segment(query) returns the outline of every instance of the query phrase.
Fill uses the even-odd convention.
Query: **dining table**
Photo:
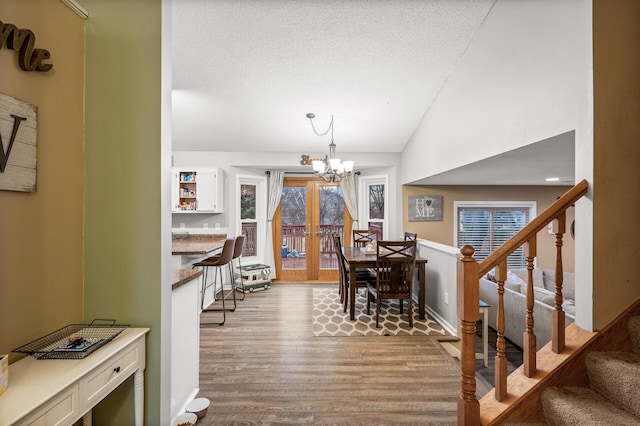
[[[349,293],[350,319],[355,320],[355,305],[356,283],[356,270],[362,268],[376,268],[376,262],[377,256],[375,251],[369,251],[364,247],[348,247],[344,246],[342,250],[349,267]],[[425,319],[425,295],[426,269],[427,259],[416,255],[416,268],[418,272],[419,294],[418,292],[419,319]]]

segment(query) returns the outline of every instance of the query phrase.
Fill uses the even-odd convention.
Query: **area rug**
[[[350,321],[349,316],[349,311],[344,312],[337,288],[333,287],[317,288],[313,290],[313,308],[312,319],[314,336],[355,336],[378,335],[421,335],[444,336],[448,335],[441,325],[427,315],[424,320],[418,319],[418,308],[414,302],[414,327],[409,327],[407,311],[408,307],[405,301],[405,311],[403,315],[399,315],[399,306],[397,301],[384,301],[380,314],[380,328],[376,328],[375,303],[371,304],[371,315],[366,314],[366,298],[362,289],[357,293],[355,311],[355,321]]]

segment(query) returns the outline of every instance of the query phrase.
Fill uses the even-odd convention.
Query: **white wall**
[[[426,291],[425,300],[427,312],[441,324],[451,335],[457,335],[457,260],[460,253],[459,249],[427,240],[418,239],[418,252],[420,256],[428,259],[426,270]]]
[[[402,154],[401,183],[406,184],[575,129],[576,181],[587,179],[592,185],[593,165],[592,8],[590,0],[498,0],[455,69],[443,87]],[[590,290],[592,286],[592,233],[591,194],[576,205],[576,222],[580,231],[576,238],[576,280],[585,291],[576,297],[577,312],[586,313],[575,322],[587,329],[591,327]]]
[[[402,183],[407,183],[576,129],[578,144],[592,123],[591,115],[585,114],[591,91],[591,73],[590,2],[583,0],[524,0],[520,1],[498,0],[421,123],[402,155]]]

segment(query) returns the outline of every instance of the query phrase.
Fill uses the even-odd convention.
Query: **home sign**
[[[37,107],[0,93],[0,190],[28,192],[35,192],[36,188],[37,131]]]

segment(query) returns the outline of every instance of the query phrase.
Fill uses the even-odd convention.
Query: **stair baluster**
[[[562,256],[563,236],[566,226],[566,214],[564,210],[553,222],[553,231],[556,237],[556,256],[555,279],[555,309],[553,316],[552,350],[557,353],[561,353],[565,347],[565,313],[562,308],[562,295],[563,275]]]
[[[523,338],[523,368],[525,376],[529,377],[533,377],[537,371],[536,360],[536,336],[534,333],[534,310],[533,277],[534,261],[537,254],[537,240],[535,234],[529,241],[524,244],[524,249],[528,274],[526,301],[526,326]]]

